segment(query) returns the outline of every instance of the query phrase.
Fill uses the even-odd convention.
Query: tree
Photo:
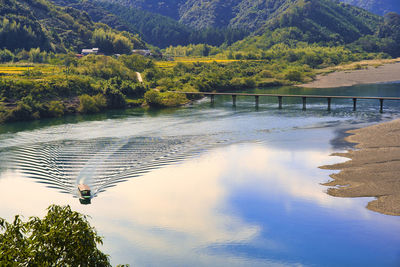
[[[74,54],[73,53],[69,53],[65,56],[64,60],[64,64],[66,68],[66,74],[68,75],[70,71],[71,66],[77,66],[77,62],[78,63],[76,58]]]
[[[126,103],[126,101],[125,97],[122,92],[118,90],[115,84],[112,84],[108,83],[104,89],[104,96],[106,97],[107,101],[107,107],[112,108],[121,108],[125,107]]]
[[[133,47],[132,44],[129,39],[121,35],[116,35],[114,41],[113,40],[114,53],[123,54],[130,54]]]
[[[107,100],[105,96],[101,94],[98,94],[94,96],[90,96],[86,94],[79,96],[80,106],[79,104],[78,111],[81,113],[96,113],[104,109],[107,105]]]
[[[23,222],[18,214],[11,224],[0,218],[0,229],[4,231],[0,236],[0,265],[9,266],[13,266],[16,264],[23,266],[111,266],[107,255],[103,253],[98,249],[96,244],[102,244],[102,239],[88,222],[87,216],[71,210],[70,206],[63,206],[51,205],[48,209],[47,215],[42,219],[35,217],[30,217],[27,222]]]
[[[60,101],[50,101],[49,106],[49,112],[52,116],[57,117],[62,117],[60,116],[64,115],[64,106],[62,102]]]
[[[10,51],[6,49],[2,50],[0,50],[0,61],[1,63],[8,62],[12,61],[14,59],[15,55]]]

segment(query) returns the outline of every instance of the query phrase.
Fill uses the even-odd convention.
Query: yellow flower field
[[[23,74],[24,72],[29,71],[41,72],[43,74],[48,74],[46,75],[52,74],[56,74],[62,72],[63,68],[64,67],[46,64],[36,64],[34,65],[19,65],[21,66],[16,65],[12,66],[8,65],[0,65],[0,75],[5,76],[11,76]]]
[[[3,74],[20,74],[24,72],[26,69],[27,71],[27,67],[14,67],[4,66],[0,66],[0,73]]]
[[[239,61],[240,60],[220,59],[212,58],[198,57],[200,58],[192,57],[175,57],[173,61],[157,61],[156,64],[158,67],[166,69],[168,68],[172,68],[178,64],[179,63],[198,63],[196,62],[203,63],[210,63],[214,62],[223,63],[230,63]]]

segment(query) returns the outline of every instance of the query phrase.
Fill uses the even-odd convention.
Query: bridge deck
[[[331,109],[331,99],[353,99],[353,110],[356,111],[357,103],[357,99],[374,100],[379,100],[380,104],[380,112],[383,112],[383,104],[384,100],[400,100],[400,97],[383,97],[361,96],[343,96],[321,95],[299,95],[277,94],[253,94],[249,93],[219,92],[179,92],[175,92],[188,95],[202,95],[211,97],[211,102],[214,103],[214,96],[219,95],[225,96],[227,95],[232,96],[232,101],[234,106],[236,106],[236,100],[237,96],[251,96],[255,97],[255,104],[258,108],[259,102],[259,97],[278,97],[279,109],[282,109],[282,103],[283,103],[282,99],[285,97],[292,97],[302,98],[303,104],[303,110],[306,110],[306,103],[307,98],[323,98],[327,99],[327,105],[328,103],[327,110],[330,111]]]
[[[257,97],[255,96],[276,97],[293,97],[304,98],[302,97],[309,98],[326,98],[347,99],[373,99],[380,100],[378,99],[389,100],[400,100],[400,97],[383,97],[361,96],[343,96],[321,95],[299,95],[277,94],[263,94],[241,93],[237,93],[231,92],[227,93],[219,92],[182,92],[176,91],[176,93],[189,94],[203,95],[207,96],[216,95],[220,95],[241,96],[252,96]]]

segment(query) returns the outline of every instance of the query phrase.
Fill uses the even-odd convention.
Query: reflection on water
[[[89,198],[79,198],[79,200],[80,204],[85,205],[91,204],[91,199]]]
[[[392,266],[399,265],[400,218],[376,214],[364,208],[369,199],[343,199],[330,197],[321,183],[328,181],[330,172],[317,167],[348,159],[328,156],[333,152],[348,147],[340,138],[346,129],[359,127],[377,121],[390,119],[399,114],[399,106],[389,106],[387,113],[369,112],[373,107],[366,101],[356,113],[351,112],[351,103],[338,103],[344,107],[328,114],[318,102],[310,103],[311,109],[303,113],[295,102],[282,110],[276,110],[274,99],[260,99],[260,108],[255,112],[253,98],[239,98],[235,110],[231,106],[231,98],[217,97],[213,108],[206,99],[186,108],[156,113],[133,110],[119,113],[115,112],[88,119],[43,125],[18,125],[17,130],[8,124],[0,135],[0,175],[1,217],[11,218],[12,214],[43,215],[47,206],[53,203],[71,205],[73,209],[92,216],[92,223],[105,238],[103,249],[112,256],[113,264],[129,263],[135,266]],[[80,183],[89,184],[95,197],[90,205],[81,205],[77,198],[76,186]],[[395,92],[390,84],[386,94]],[[9,188],[18,188],[18,196]]]
[[[85,140],[67,140],[52,142],[43,142],[26,145],[14,150],[9,160],[12,165],[27,177],[36,179],[49,187],[57,189],[64,193],[69,193],[76,196],[76,189],[78,184],[87,184],[92,188],[93,196],[96,197],[98,193],[102,192],[107,188],[131,178],[137,177],[154,169],[181,161],[201,152],[212,146],[223,144],[226,140],[214,140],[209,136],[195,136],[189,137],[182,136],[178,138],[131,137],[121,138],[104,138]]]

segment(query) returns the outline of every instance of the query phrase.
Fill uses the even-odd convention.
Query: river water
[[[0,217],[11,220],[15,214],[43,216],[49,204],[70,205],[73,209],[91,216],[91,223],[105,239],[101,250],[109,254],[114,265],[128,263],[134,266],[400,266],[400,218],[376,213],[364,208],[371,198],[334,198],[325,193],[327,188],[321,184],[330,180],[329,176],[333,171],[318,169],[319,166],[348,160],[330,155],[351,148],[351,144],[342,141],[346,130],[396,118],[400,115],[400,103],[385,102],[385,113],[379,114],[379,101],[358,101],[358,112],[352,112],[352,100],[333,100],[331,113],[326,111],[326,100],[314,100],[309,103],[307,111],[302,111],[301,99],[284,99],[284,108],[278,111],[276,98],[260,98],[259,109],[254,108],[254,98],[239,96],[236,107],[232,107],[231,97],[216,97],[214,106],[206,98],[184,108],[163,110],[132,109],[96,115],[11,124],[0,126]],[[400,96],[400,84],[381,84],[322,90],[293,88],[280,88],[254,91],[268,93],[385,96]],[[80,205],[76,188],[79,183],[89,184],[94,195],[90,205]]]

